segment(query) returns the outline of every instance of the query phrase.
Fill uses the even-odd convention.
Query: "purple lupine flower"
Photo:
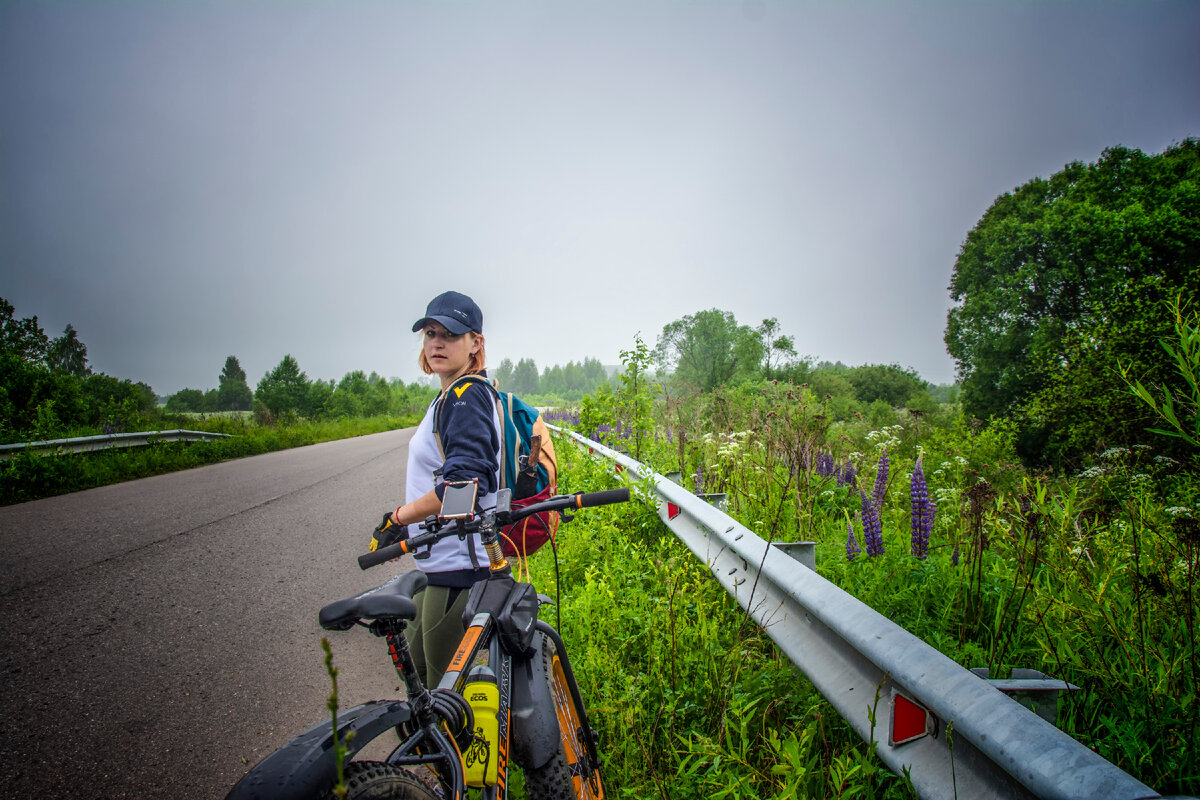
[[[959,563],[960,552],[958,543],[956,543],[953,551],[951,557],[952,564],[957,567]]]
[[[673,437],[672,432],[670,427],[668,426],[666,430],[666,437],[669,444],[673,444]]]
[[[847,539],[846,548],[847,559],[852,562],[861,551],[854,534],[852,521],[847,519],[847,531],[848,535]]]
[[[911,526],[912,530],[911,545],[912,555],[920,559],[928,557],[929,540],[937,505],[931,501],[928,494],[926,481],[923,471],[921,459],[918,458],[912,475],[910,492],[911,504]]]
[[[694,475],[694,479],[695,493],[698,495],[703,493],[704,483],[704,475],[702,466],[698,466]]]
[[[851,462],[847,460],[846,464],[836,473],[837,486],[855,485],[856,481],[856,472],[855,468]]]
[[[836,465],[832,454],[823,452],[819,452],[817,456],[816,465],[816,472],[820,477],[826,478],[833,476],[836,471]]]
[[[879,509],[865,493],[860,492],[860,496],[862,507],[861,515],[864,532],[864,542],[868,556],[878,556],[884,554],[884,545],[882,535],[882,525]]]
[[[877,511],[881,510],[886,497],[886,493],[890,461],[886,446],[882,451],[878,465],[876,479],[872,495],[872,500]]]

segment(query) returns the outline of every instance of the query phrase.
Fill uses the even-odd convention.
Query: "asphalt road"
[[[363,573],[356,562],[381,514],[402,500],[409,429],[296,449],[4,508],[0,516],[0,797],[63,797],[108,800],[163,797],[220,798],[257,761],[328,714],[325,705],[330,690],[320,640],[327,635],[333,649],[343,707],[401,692],[383,643],[360,629],[328,634],[316,625],[319,606],[377,585],[406,565],[388,564]]]

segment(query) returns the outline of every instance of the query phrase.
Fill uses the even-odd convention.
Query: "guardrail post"
[[[1079,691],[1080,687],[1033,669],[1013,668],[1010,679],[991,679],[989,667],[971,668],[971,672],[988,681],[992,686],[1031,710],[1043,719],[1052,724],[1056,724],[1060,692]]]
[[[816,571],[816,564],[815,541],[802,541],[793,543],[773,542],[773,546],[785,553],[810,570]]]

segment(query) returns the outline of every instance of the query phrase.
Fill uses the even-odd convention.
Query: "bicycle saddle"
[[[397,618],[411,620],[416,617],[416,607],[412,597],[424,589],[428,582],[427,575],[418,569],[397,575],[376,588],[352,597],[330,603],[322,608],[319,613],[320,626],[328,630],[346,631],[362,619]]]

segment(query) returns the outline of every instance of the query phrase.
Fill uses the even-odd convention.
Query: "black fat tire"
[[[345,778],[347,789],[346,800],[438,800],[437,796],[428,785],[405,769],[381,762],[369,761],[357,761],[348,763]],[[331,792],[327,797],[331,799],[337,797]]]
[[[579,760],[585,751],[584,743],[579,742],[573,729],[569,734],[572,752],[568,752],[569,745],[560,737],[557,752],[542,768],[525,770],[525,789],[528,800],[587,800],[603,797],[598,770],[592,775],[573,779],[573,773],[580,774]],[[543,637],[542,658],[550,694],[558,709],[560,720],[564,714],[577,721],[581,716],[580,711],[576,709],[561,666],[556,668],[556,650],[550,637]]]

